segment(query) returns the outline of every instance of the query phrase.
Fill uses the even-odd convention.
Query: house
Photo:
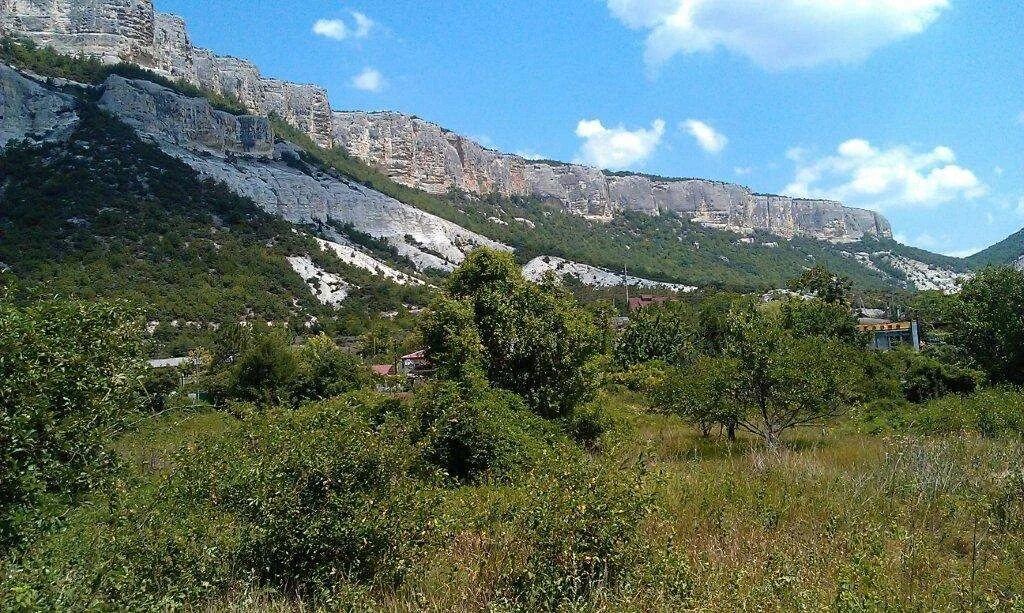
[[[917,321],[897,322],[860,319],[861,323],[857,327],[858,331],[870,335],[871,339],[869,347],[876,350],[887,351],[902,346],[906,346],[917,352],[921,350],[922,344]]]
[[[395,376],[397,373],[397,369],[395,365],[391,364],[385,364],[381,365],[372,365],[371,369],[374,375],[381,377]]]
[[[426,356],[426,350],[424,349],[403,356],[399,359],[398,368],[399,374],[412,378],[423,378],[431,376],[435,370],[432,364]]]
[[[199,360],[194,357],[175,357],[177,358],[157,359],[147,361],[147,365],[151,368],[155,369],[174,368],[179,368],[187,366],[192,366],[199,365]]]
[[[674,301],[674,298],[667,296],[658,296],[643,294],[636,297],[630,297],[628,304],[630,312],[634,312],[641,309],[654,305],[658,305]]]

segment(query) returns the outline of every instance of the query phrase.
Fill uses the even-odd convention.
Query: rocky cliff
[[[155,11],[152,0],[0,0],[0,35],[21,36],[68,54],[94,56],[108,63],[123,61],[137,64],[172,79],[179,79],[227,96],[236,97],[254,112],[261,114],[276,113],[305,131],[319,144],[329,147],[332,143],[332,117],[326,91],[316,86],[296,84],[262,77],[258,68],[248,61],[219,55],[193,45],[182,18]]]
[[[845,207],[837,202],[755,194],[743,186],[704,180],[663,180],[635,174],[609,174],[586,166],[532,161],[490,150],[468,139],[429,122],[397,113],[335,112],[334,117],[334,139],[354,155],[375,166],[399,183],[439,194],[455,189],[477,194],[496,193],[507,196],[531,196],[558,203],[574,214],[607,218],[623,210],[638,211],[653,215],[672,213],[686,216],[704,225],[744,233],[760,229],[786,238],[804,236],[836,242],[856,241],[866,235],[891,237],[890,225],[882,216],[870,211]]]
[[[6,66],[0,66],[0,149],[5,148],[9,142],[27,140],[31,142],[42,142],[66,138],[77,124],[78,120],[75,100],[70,96],[53,91],[26,77]]]
[[[320,146],[342,145],[358,157],[374,165],[401,184],[440,194],[454,188],[476,194],[496,193],[508,196],[530,196],[557,203],[570,213],[606,219],[621,211],[640,211],[652,215],[677,214],[711,227],[744,233],[760,229],[787,238],[803,236],[836,242],[856,241],[865,235],[891,237],[888,221],[873,212],[845,207],[836,202],[758,195],[741,186],[702,180],[663,180],[635,174],[609,175],[598,169],[575,165],[533,161],[496,152],[429,122],[395,113],[332,112],[324,89],[264,78],[253,63],[194,47],[182,18],[155,11],[151,0],[0,0],[0,35],[21,35],[65,53],[93,55],[107,62],[127,61],[239,100],[260,116],[276,113],[308,134]],[[179,125],[168,138],[191,141],[220,152],[223,144],[209,141],[209,136],[190,131],[191,116],[168,118]],[[251,120],[239,128],[244,134],[260,126]],[[264,143],[262,150],[244,153],[270,155],[272,149]],[[262,136],[253,134],[254,144]]]
[[[130,80],[114,75],[88,93],[90,98],[99,99],[99,106],[131,127],[141,137],[192,167],[201,177],[220,181],[237,193],[252,200],[263,209],[298,224],[323,223],[327,237],[336,237],[329,228],[349,224],[362,232],[385,241],[420,268],[453,269],[472,249],[483,245],[504,250],[508,247],[339,176],[326,173],[303,162],[299,150],[289,143],[276,141],[268,119],[263,116],[238,116],[213,109],[207,100],[187,97],[145,80]],[[12,140],[59,143],[70,138],[80,121],[77,99],[52,86],[5,66],[0,66],[0,151]]]
[[[350,224],[358,230],[387,242],[421,269],[432,268],[450,270],[462,260],[466,253],[479,246],[508,249],[503,245],[342,177],[326,173],[305,163],[298,149],[289,143],[275,141],[268,119],[262,116],[236,116],[213,109],[206,100],[189,98],[147,81],[125,79],[114,75],[101,86],[100,106],[132,127],[136,132],[195,169],[201,176],[222,182],[237,193],[252,200],[263,209],[296,223],[323,223]]]

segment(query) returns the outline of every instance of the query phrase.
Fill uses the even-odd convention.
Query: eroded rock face
[[[454,189],[477,194],[497,193],[506,196],[531,196],[558,203],[574,214],[606,218],[626,209],[654,215],[676,213],[705,225],[736,232],[766,231],[788,238],[803,236],[838,242],[858,240],[864,236],[892,236],[888,221],[874,212],[846,207],[837,202],[756,195],[743,186],[704,180],[657,180],[636,174],[607,174],[597,169],[578,165],[531,161],[490,150],[470,140],[426,121],[397,113],[338,112],[334,114],[334,139],[353,154],[378,168],[399,183],[440,195]]]
[[[42,45],[50,46],[60,52],[72,54],[81,53],[111,62],[122,60],[137,61],[145,58],[153,44],[153,6],[150,0],[0,0],[0,32],[25,36]]]
[[[139,134],[153,141],[167,153],[182,160],[204,177],[222,182],[239,195],[249,198],[266,211],[295,223],[332,222],[351,225],[363,232],[386,241],[421,269],[434,268],[451,271],[474,247],[485,246],[500,249],[510,248],[440,218],[400,202],[357,183],[310,168],[300,158],[299,151],[289,143],[275,143],[266,117],[250,116],[238,117],[212,109],[206,100],[189,98],[150,82],[113,76],[103,85],[100,106],[131,126]]]
[[[60,140],[67,138],[77,125],[79,119],[75,100],[71,97],[47,88],[6,66],[0,66],[0,149],[5,148],[10,141],[26,140],[37,142]]]
[[[237,116],[213,109],[205,99],[189,98],[147,81],[129,80],[113,75],[104,84],[100,105],[136,130],[140,135],[195,151],[203,151],[220,155],[236,154],[268,159],[274,155],[274,135],[267,118],[260,116]]]
[[[318,87],[263,78],[255,65],[245,60],[220,55],[193,46],[185,23],[180,17],[156,12],[151,0],[0,0],[0,33],[23,36],[64,53],[94,56],[108,63],[123,61],[134,63],[175,80],[179,79],[230,97],[236,97],[252,111],[261,114],[277,113],[303,130],[321,146],[331,147],[333,130],[330,108],[326,91]]]

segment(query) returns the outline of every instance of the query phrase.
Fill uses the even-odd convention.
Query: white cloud
[[[983,250],[985,247],[972,247],[965,249],[957,250],[946,252],[943,255],[956,258],[965,258],[975,254]]]
[[[1021,125],[1024,125],[1024,111],[1022,111],[1016,118],[1017,123]]]
[[[357,38],[363,38],[367,37],[375,26],[375,22],[361,12],[356,11],[352,11],[352,15],[355,22],[354,36]]]
[[[702,149],[706,152],[713,154],[717,154],[721,152],[730,140],[723,134],[717,131],[710,125],[701,121],[693,119],[690,119],[682,123],[680,127],[694,137]]]
[[[996,176],[1002,176],[1005,172],[1003,167],[998,165],[994,167],[993,171]]]
[[[376,25],[374,21],[361,12],[351,11],[353,25],[349,26],[343,19],[320,19],[314,23],[313,32],[318,35],[338,41],[345,40],[351,37],[359,39],[366,38]]]
[[[911,245],[923,248],[934,248],[938,243],[938,239],[926,232],[917,236],[917,238],[910,242]]]
[[[877,210],[918,207],[931,207],[958,199],[972,199],[985,195],[989,189],[972,171],[956,164],[955,153],[948,147],[940,146],[927,153],[919,153],[907,146],[899,146],[888,149],[878,149],[865,139],[852,139],[840,144],[835,155],[809,161],[805,156],[791,156],[797,167],[795,179],[783,190],[789,195],[801,197],[826,198]]]
[[[578,162],[606,169],[622,169],[644,161],[653,153],[660,143],[665,131],[665,122],[660,119],[654,121],[650,129],[638,129],[630,131],[621,125],[614,128],[606,128],[599,119],[593,120],[581,120],[576,129],[576,135],[584,141],[577,155]]]
[[[532,149],[523,149],[515,152],[515,155],[524,159],[529,160],[543,160],[548,157]]]
[[[362,91],[372,92],[376,93],[382,91],[384,84],[384,79],[380,72],[373,68],[367,67],[359,74],[352,79],[352,86]]]
[[[808,150],[802,147],[792,147],[786,150],[785,157],[794,162],[799,163],[803,162],[809,152]]]
[[[347,26],[342,20],[336,19],[321,19],[316,22],[313,27],[313,31],[315,34],[336,40],[343,40],[347,38],[349,34]]]
[[[748,0],[606,0],[613,15],[630,27],[647,32],[645,60],[650,67],[657,67],[679,53],[710,52],[720,47],[745,56],[766,69],[775,70],[813,66],[828,63],[862,61],[878,48],[924,31],[949,7],[948,0]]]
[[[748,175],[752,173],[754,169],[751,167],[735,167],[733,172],[737,175],[742,176]]]

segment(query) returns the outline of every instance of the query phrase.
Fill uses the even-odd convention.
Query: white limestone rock
[[[222,182],[236,193],[252,200],[263,209],[295,223],[333,222],[352,225],[356,229],[387,242],[421,269],[451,270],[463,260],[468,252],[480,246],[506,250],[510,248],[452,223],[403,203],[353,181],[311,169],[301,161],[299,150],[289,143],[279,143],[271,147],[273,138],[265,117],[238,117],[212,109],[206,100],[189,98],[156,84],[113,76],[104,85],[100,105],[170,154],[182,160],[204,177]]]
[[[52,90],[8,67],[0,65],[0,149],[5,148],[10,141],[25,140],[36,143],[64,140],[68,138],[78,124],[79,119],[76,102],[71,96]]]
[[[338,309],[354,288],[338,275],[322,270],[307,256],[289,256],[287,260],[292,268],[305,282],[316,299],[323,304],[337,308]]]
[[[143,80],[129,80],[113,74],[104,84],[100,105],[136,130],[140,135],[197,151],[204,151],[220,155],[237,154],[270,159],[274,153],[274,134],[266,117],[250,116],[237,116],[213,109],[205,99],[186,97],[159,85]]]
[[[400,285],[408,285],[421,286],[426,284],[420,279],[389,266],[352,246],[316,238],[317,242],[323,250],[331,252],[339,258],[342,262],[368,271],[375,275]]]
[[[528,280],[539,282],[549,273],[554,274],[556,278],[572,277],[584,285],[595,287],[633,287],[641,289],[655,289],[681,293],[687,293],[695,291],[697,287],[655,281],[614,272],[604,269],[552,256],[540,256],[527,263],[523,268],[523,274]]]
[[[253,112],[264,115],[275,113],[296,125],[321,146],[330,147],[333,142],[333,124],[326,90],[312,85],[294,84],[262,77],[258,68],[249,61],[218,54],[193,46],[184,21],[179,17],[155,11],[152,0],[0,0],[0,34],[22,36],[66,54],[93,56],[106,63],[127,62],[134,63],[174,80],[181,80],[229,97],[235,97]]]
[[[598,169],[578,165],[528,160],[486,149],[475,142],[429,122],[399,113],[335,112],[333,137],[353,155],[378,168],[398,183],[440,195],[454,189],[480,195],[495,193],[505,196],[529,196],[560,204],[565,211],[595,219],[607,219],[624,210],[639,211],[652,215],[676,214],[706,226],[741,233],[763,230],[787,238],[805,236],[835,242],[853,242],[865,236],[891,237],[889,222],[874,212],[846,207],[837,202],[756,195],[743,186],[704,180],[663,180],[635,174],[608,174]]]

